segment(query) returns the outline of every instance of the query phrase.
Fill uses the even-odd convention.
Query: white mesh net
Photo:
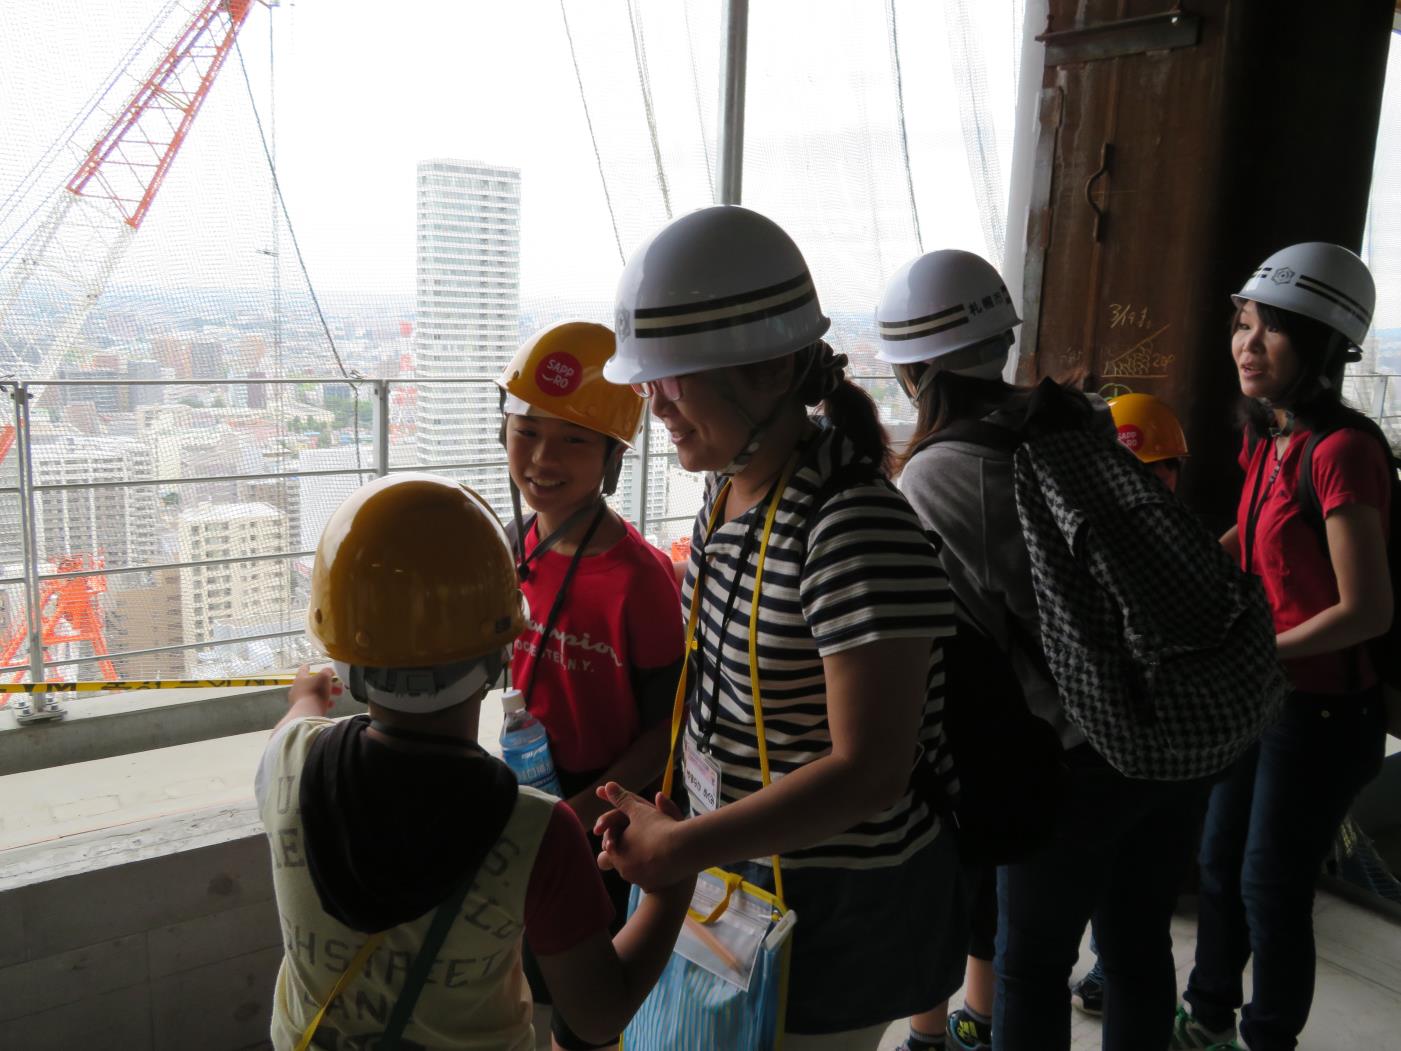
[[[1401,371],[1401,34],[1393,32],[1374,163],[1370,205],[1362,255],[1371,270],[1378,291],[1372,330],[1364,344],[1364,360],[1349,369],[1344,393],[1355,406],[1379,419],[1394,445],[1401,444],[1401,382],[1395,378]]]
[[[26,454],[35,490],[21,515],[18,444],[0,466],[0,610],[10,678],[27,677],[31,656],[26,601],[39,604],[47,678],[229,676],[289,667],[309,655],[302,634],[311,551],[334,506],[377,467],[429,466],[479,487],[503,514],[507,507],[493,376],[521,337],[564,317],[609,321],[621,259],[666,219],[714,201],[721,5],[526,0],[510,5],[303,0],[271,9],[255,4],[138,231],[110,222],[97,202],[91,229],[123,238],[108,274],[89,243],[66,251],[72,269],[103,292],[87,310],[81,284],[27,282],[0,318],[5,370],[35,384]],[[922,248],[961,246],[995,256],[1003,228],[1021,4],[788,3],[751,7],[744,201],[784,224],[807,255],[839,346],[894,425],[909,418],[903,397],[873,357],[872,311],[883,278]],[[71,173],[204,2],[139,0],[120,5],[23,0],[0,7],[0,96],[7,100],[7,149],[0,154],[0,289],[13,287]],[[702,481],[677,467],[663,428],[649,429],[647,471],[631,456],[614,502],[664,549],[689,533]],[[76,316],[81,322],[65,354],[52,356],[53,332]],[[72,239],[80,224],[49,226]]]

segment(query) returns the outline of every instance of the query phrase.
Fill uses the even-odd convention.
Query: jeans
[[[997,900],[997,869],[993,866],[965,866],[964,877],[968,904],[970,932],[967,955],[979,960],[992,961],[995,957],[996,934],[998,925]]]
[[[1201,1024],[1213,1029],[1228,1029],[1243,1001],[1242,972],[1253,952],[1253,1000],[1241,1012],[1241,1034],[1253,1051],[1288,1051],[1295,1048],[1312,1006],[1316,963],[1312,911],[1316,876],[1351,802],[1380,768],[1384,750],[1384,710],[1376,689],[1347,695],[1291,694],[1280,719],[1211,793],[1200,853],[1201,883],[1196,960],[1184,998]]]
[[[1106,978],[1102,1045],[1105,1051],[1142,1051],[1168,1047],[1177,995],[1169,929],[1179,885],[1191,856],[1192,839],[1206,789],[1205,784],[1133,780],[1116,772],[1086,745],[1066,754],[1070,772],[1065,799],[1056,817],[1055,842],[1028,861],[998,869],[997,985],[993,1021],[993,1051],[1068,1051],[1070,1044],[1069,981],[1086,923],[1092,918]]]

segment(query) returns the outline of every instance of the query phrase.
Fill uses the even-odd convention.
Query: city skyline
[[[532,0],[507,8],[427,3],[389,19],[361,0],[302,0],[251,19],[149,217],[97,304],[61,377],[156,381],[145,387],[53,387],[33,402],[34,566],[24,570],[19,499],[0,492],[0,630],[23,630],[25,590],[58,589],[64,572],[104,567],[89,602],[103,623],[123,674],[237,673],[298,660],[311,548],[335,505],[378,466],[372,390],[357,377],[393,378],[385,452],[392,467],[502,461],[495,379],[522,337],[565,317],[611,323],[613,289],[625,255],[670,217],[712,201],[719,36],[715,5],[685,4],[686,22],[640,5],[635,29],[621,12],[572,4],[568,39],[556,4]],[[955,54],[940,5],[903,5],[907,77],[908,168],[902,156],[886,24],[849,2],[824,5],[794,26],[782,3],[753,10],[744,200],[786,226],[805,253],[833,328],[829,338],[865,376],[888,423],[907,421],[910,407],[875,356],[873,309],[883,278],[922,247],[961,247],[998,259],[986,235],[1004,208],[1020,36],[1007,5],[978,5],[973,41],[984,58],[981,192],[951,69],[970,53]],[[23,180],[86,97],[159,6],[158,0],[103,7],[81,23],[67,6],[20,2],[0,8],[0,91],[14,110],[0,167],[0,200],[25,206],[0,212],[0,268],[9,258],[4,243],[45,196]],[[1372,364],[1401,372],[1401,280],[1401,176],[1401,137],[1384,121],[1371,227],[1381,293]],[[685,519],[700,486],[661,455],[642,474],[630,458],[613,504],[630,517]],[[40,288],[7,317],[34,358],[54,304]],[[505,513],[505,467],[453,469]],[[845,50],[818,65],[802,60],[804,40],[842,38]],[[342,377],[311,384],[207,384],[211,378]],[[273,150],[293,226],[279,213],[262,147]],[[60,153],[39,173],[60,187],[73,158]],[[86,642],[66,643],[60,622],[50,659],[65,659]],[[1401,113],[1401,77],[1392,76],[1383,113]],[[690,527],[683,519],[653,534],[663,547]],[[437,178],[499,183],[494,187],[433,185]],[[14,481],[14,453],[0,472],[0,490]],[[664,432],[651,432],[653,453],[670,453]],[[468,388],[413,380],[477,379]],[[80,154],[88,125],[71,133]]]

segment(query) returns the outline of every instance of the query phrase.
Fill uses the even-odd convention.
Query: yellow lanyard
[[[385,932],[378,932],[367,938],[346,969],[341,975],[309,1023],[295,1047],[295,1051],[307,1051],[317,1030],[330,1006],[345,988],[358,974],[368,959],[379,946],[385,936]]]
[[[766,787],[771,783],[767,750],[757,652],[758,619],[763,571],[772,530],[782,496],[797,465],[798,458],[796,452],[786,464],[768,504],[756,564],[748,628],[748,665],[762,783]],[[705,576],[703,567],[697,574],[689,609],[686,630],[686,654],[674,702],[669,756],[662,783],[662,793],[671,796],[677,749],[684,721],[686,692],[691,655],[698,650],[696,630]],[[713,534],[732,482],[727,480],[717,494],[709,517],[705,538],[707,544]],[[785,908],[779,857],[775,853],[772,857],[775,895],[781,908]],[[742,575],[744,567],[740,565],[736,570]],[[723,637],[718,644],[723,647]]]

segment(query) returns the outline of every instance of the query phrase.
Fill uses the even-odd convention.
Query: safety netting
[[[36,658],[46,679],[228,677],[289,668],[312,655],[302,635],[312,552],[325,521],[348,492],[380,470],[435,469],[481,489],[504,516],[508,505],[493,378],[522,337],[565,317],[608,322],[623,258],[667,219],[715,201],[722,4],[530,0],[503,5],[311,0],[271,7],[253,3],[187,129],[177,113],[105,169],[114,198],[147,189],[155,142],[182,142],[136,230],[120,200],[65,202],[65,187],[207,5],[200,0],[135,0],[119,5],[22,0],[0,6],[0,98],[5,99],[6,149],[0,152],[0,298],[0,370],[26,384],[28,429],[0,461],[0,614],[6,679],[29,678]],[[907,404],[874,356],[873,308],[883,279],[919,250],[961,246],[1001,260],[1023,4],[775,1],[750,4],[743,201],[780,221],[807,255],[838,346],[895,429],[909,423]],[[676,464],[665,430],[652,425],[629,460],[615,503],[664,551],[689,534],[702,483]],[[193,100],[213,59],[198,53],[176,87]],[[23,422],[7,400],[2,424]],[[213,4],[222,20],[241,4]]]
[[[1363,346],[1364,360],[1350,367],[1344,393],[1355,406],[1378,419],[1395,446],[1401,446],[1401,354],[1401,32],[1392,34],[1373,171],[1373,178],[1362,255],[1371,270],[1377,287],[1377,300],[1372,330]]]

